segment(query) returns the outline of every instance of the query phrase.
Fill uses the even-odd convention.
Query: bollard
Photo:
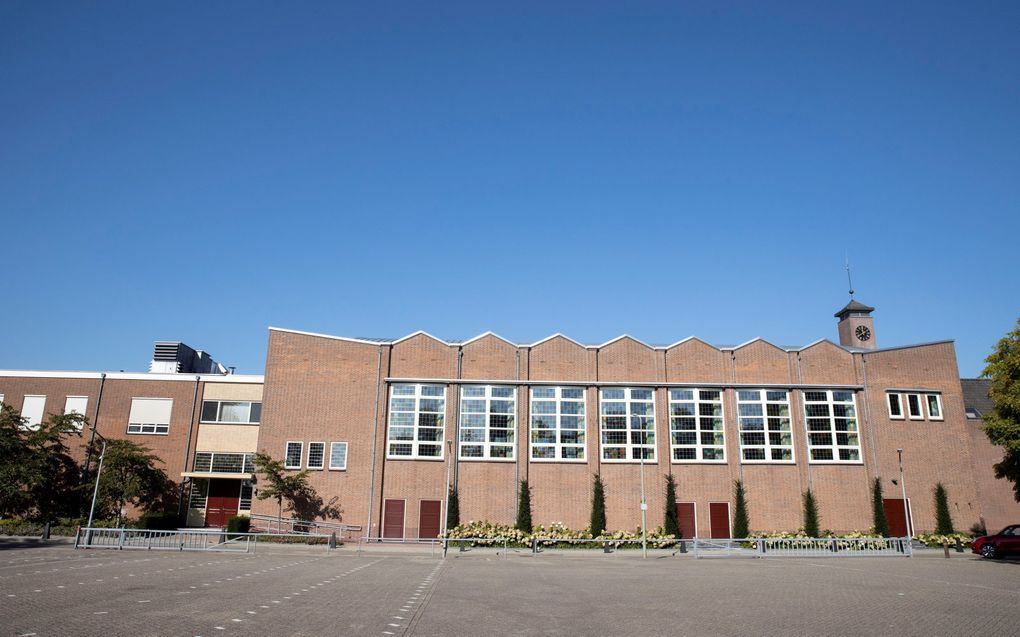
[[[328,548],[331,550],[336,549],[337,545],[337,537],[335,532],[333,532],[330,537],[329,542]]]
[[[947,538],[943,538],[942,543],[944,551],[944,557],[948,559],[950,557],[949,550],[949,543]]]
[[[607,554],[611,553],[610,546],[609,542],[604,540],[603,543],[603,551],[606,555]]]
[[[680,553],[685,554],[688,552],[686,543],[685,539],[680,541],[680,546],[679,551]]]
[[[532,550],[533,554],[537,554],[538,552],[538,542],[536,538],[532,538]]]
[[[956,552],[960,553],[964,552],[964,547],[962,542],[960,538],[959,537],[955,538],[955,544],[956,544],[955,548]]]
[[[47,522],[44,527],[42,537],[43,540],[47,540],[50,539],[51,527],[51,523]]]
[[[459,543],[459,552],[463,552],[462,553],[466,551],[465,544],[465,540],[461,539]]]

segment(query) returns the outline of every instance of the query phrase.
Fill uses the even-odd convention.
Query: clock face
[[[862,341],[868,341],[871,337],[871,332],[869,328],[863,325],[858,325],[855,332],[858,339]]]

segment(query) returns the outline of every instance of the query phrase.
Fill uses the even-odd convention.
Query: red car
[[[1010,525],[997,534],[980,537],[974,540],[972,544],[972,550],[983,557],[992,559],[1011,554],[1020,555],[1020,525]]]

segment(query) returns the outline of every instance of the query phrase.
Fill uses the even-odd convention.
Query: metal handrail
[[[122,528],[100,528],[80,527],[75,536],[75,548],[87,549],[92,548],[191,551],[227,551],[256,553],[259,539],[275,537],[294,539],[298,537],[302,539],[313,539],[320,538],[325,541],[327,551],[335,549],[337,545],[336,534],[302,534],[255,532],[232,532],[224,530],[191,530],[187,529],[169,530],[136,529]]]
[[[836,537],[822,538],[785,538],[752,537],[748,538],[696,538],[692,540],[695,558],[740,555],[757,558],[778,557],[869,557],[896,556],[912,557],[912,547],[909,537],[887,538],[883,537],[843,538]]]
[[[290,525],[292,529],[296,526],[312,527],[333,530],[343,533],[352,532],[357,532],[362,530],[361,525],[350,525],[342,523],[334,523],[322,521],[317,521],[303,520],[295,518],[284,518],[262,514],[252,514],[248,517],[253,521],[276,523],[279,531],[284,524]],[[303,531],[292,531],[296,534],[307,534]]]
[[[468,542],[487,542],[497,547],[502,543],[502,555],[505,559],[508,551],[509,538],[501,537],[496,538],[485,537],[452,538],[443,536],[428,538],[412,538],[406,537],[396,538],[364,536],[359,538],[357,553],[363,552],[363,545],[368,542],[377,542],[385,544],[429,544],[434,557],[437,546],[442,545],[443,557],[447,554],[450,544],[460,545],[460,552],[464,552],[467,548],[463,545]],[[499,550],[496,555],[501,555]]]

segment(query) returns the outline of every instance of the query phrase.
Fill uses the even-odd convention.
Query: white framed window
[[[253,484],[251,480],[244,480],[241,482],[239,503],[238,507],[239,511],[250,511],[251,509],[253,490]]]
[[[901,420],[905,418],[903,410],[902,397],[900,393],[890,393],[886,393],[888,412],[890,419],[897,419]]]
[[[921,394],[911,393],[906,395],[907,401],[908,413],[910,420],[924,420],[924,415],[922,409]]]
[[[600,389],[600,415],[602,460],[606,462],[633,462],[643,460],[655,462],[655,417],[654,390],[650,388],[609,387]]]
[[[0,394],[0,403],[3,403],[5,398],[4,394]]]
[[[78,414],[83,416],[87,415],[88,396],[67,396],[66,398],[64,412],[65,415],[74,414]],[[79,423],[76,427],[80,432],[83,425]]]
[[[297,441],[287,441],[285,449],[285,456],[284,465],[286,469],[300,469],[303,452],[303,442]]]
[[[388,425],[387,458],[416,458],[443,459],[443,430],[444,424],[446,387],[442,385],[420,384],[393,384],[391,388]]]
[[[239,424],[259,424],[261,417],[261,411],[262,403],[254,401],[229,401],[207,400],[202,403],[201,422]]]
[[[490,385],[465,385],[461,387],[459,457],[463,460],[513,460],[515,456],[515,434],[516,388],[512,386]]]
[[[742,463],[794,463],[790,412],[789,393],[785,390],[759,389],[751,390],[739,389],[737,393],[738,423]]]
[[[310,469],[319,470],[323,469],[324,465],[325,446],[325,442],[309,442],[308,445],[306,468]]]
[[[255,453],[211,452],[196,452],[193,463],[193,472],[227,473],[250,474],[255,472],[254,459]]]
[[[940,394],[925,394],[925,403],[927,408],[927,412],[929,420],[943,420],[943,416],[941,396]]]
[[[854,392],[846,390],[810,390],[804,392],[809,454],[809,461],[815,463],[862,463]]]
[[[725,448],[724,415],[721,389],[682,388],[669,390],[671,461],[675,463],[692,462],[725,463]]]
[[[531,429],[530,433],[531,459],[538,461],[559,461],[584,462],[586,435],[585,408],[586,390],[581,387],[561,387],[540,386],[531,388]]]
[[[127,433],[132,434],[168,435],[173,401],[167,398],[132,398]]]
[[[209,479],[193,479],[189,500],[189,508],[205,509],[207,504],[207,496],[209,484]]]
[[[46,395],[25,395],[23,401],[21,413],[22,418],[26,419],[25,428],[31,430],[37,430],[42,423],[44,412],[46,399]]]
[[[347,468],[347,462],[348,442],[331,442],[330,448],[329,467],[330,470],[345,471]]]

